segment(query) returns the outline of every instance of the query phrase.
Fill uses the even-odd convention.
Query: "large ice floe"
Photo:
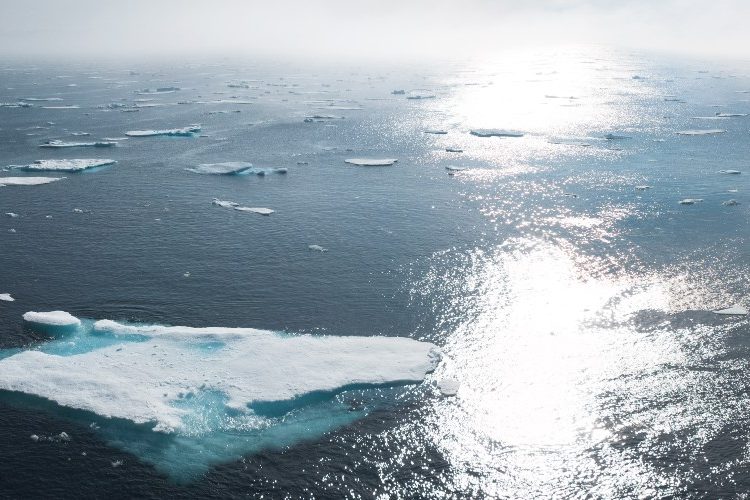
[[[27,177],[0,177],[0,187],[11,186],[31,186],[47,184],[64,179],[66,177],[33,177],[29,176]]]
[[[142,130],[128,131],[124,134],[131,137],[171,136],[190,137],[201,131],[201,125],[191,125],[186,127],[172,129],[150,130]]]
[[[109,320],[81,321],[63,311],[25,314],[28,325],[52,336],[52,340],[26,350],[0,350],[0,395],[77,421],[98,431],[109,443],[133,453],[178,480],[191,480],[214,464],[234,460],[247,453],[291,445],[303,439],[312,439],[361,417],[374,408],[395,403],[396,397],[421,397],[419,391],[404,386],[421,383],[440,361],[441,353],[433,344],[400,337],[321,336],[288,334],[250,328],[206,328],[124,324]]]
[[[47,159],[43,160],[37,160],[33,163],[27,165],[17,166],[13,167],[26,171],[50,171],[73,172],[79,172],[85,170],[114,164],[117,161],[109,159]]]

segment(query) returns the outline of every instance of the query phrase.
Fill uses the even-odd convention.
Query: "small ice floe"
[[[428,134],[439,135],[444,135],[448,133],[446,130],[438,129],[429,129],[424,131],[424,133]]]
[[[463,149],[457,148],[450,148],[450,147],[445,149],[446,152],[457,153],[463,153]]]
[[[603,136],[607,140],[624,140],[629,139],[632,137],[624,135],[620,134],[618,134],[608,133]]]
[[[436,97],[435,93],[425,90],[411,90],[406,97],[408,99],[415,100],[428,99],[432,99]]]
[[[47,184],[64,179],[66,177],[0,177],[0,187],[16,185],[17,186],[23,185],[24,186],[31,186]]]
[[[19,216],[17,213],[9,212],[5,213],[5,215],[13,218],[15,218]]]
[[[172,129],[150,130],[138,130],[125,132],[125,135],[132,137],[170,136],[191,137],[195,134],[201,131],[201,125],[192,125],[185,127]]]
[[[30,437],[31,440],[35,442],[37,442],[41,439],[40,438],[38,435],[34,434],[33,433]]]
[[[50,140],[40,145],[39,147],[44,148],[61,148],[84,147],[113,147],[117,145],[117,143],[113,141],[106,141],[84,142],[67,142],[60,140]]]
[[[61,110],[78,109],[81,107],[77,105],[65,105],[63,106],[42,106],[42,109],[57,110]]]
[[[644,191],[650,189],[651,189],[652,186],[648,185],[637,185],[639,186],[635,186],[635,189],[639,191]]]
[[[32,105],[28,103],[24,102],[0,102],[0,108],[28,108],[32,107]]]
[[[664,98],[665,103],[666,102],[672,102],[683,103],[686,102],[682,99],[672,96],[668,96]]]
[[[727,131],[723,129],[690,129],[688,130],[677,131],[676,134],[686,136],[694,136],[713,135],[722,134]]]
[[[733,206],[740,205],[738,204],[740,203],[733,199],[732,199],[725,201],[721,204],[724,206]]]
[[[316,114],[308,116],[303,120],[308,123],[313,121],[336,120],[343,119],[346,117],[341,116],[325,114]]]
[[[214,175],[238,175],[250,171],[253,167],[252,163],[246,162],[224,162],[220,163],[201,164],[195,167],[185,169],[195,173]]]
[[[10,233],[16,233],[16,229],[12,228],[7,231]]]
[[[173,93],[177,91],[182,90],[178,87],[169,86],[167,87],[159,87],[155,89],[143,89],[135,92],[139,95],[143,95],[162,94]]]
[[[438,387],[440,391],[443,396],[455,396],[460,388],[460,382],[457,380],[449,378],[443,378],[438,381]]]
[[[679,204],[684,205],[692,205],[696,203],[699,203],[704,201],[703,199],[699,199],[687,198],[682,200],[681,201],[680,199]]]
[[[77,326],[81,323],[79,319],[67,312],[58,310],[59,311],[40,312],[30,311],[23,314],[23,319],[27,322],[43,325],[56,326]]]
[[[84,213],[84,210],[79,208],[73,208],[72,212],[73,211],[75,213],[82,213],[80,214]]]
[[[184,274],[183,272],[183,277],[190,277],[191,275],[191,273],[189,272],[185,272]]]
[[[562,194],[564,195],[563,196],[575,198],[578,198],[578,194],[566,192]]]
[[[115,164],[116,160],[106,159],[52,159],[50,160],[37,160],[31,164],[15,167],[25,171],[50,171],[79,172],[88,169]]]
[[[78,131],[80,132],[72,132],[71,135],[76,136],[88,136],[92,135],[88,132],[82,132]]]
[[[31,97],[28,97],[20,99],[24,101],[37,102],[45,102],[62,101],[63,99],[59,97],[49,97],[43,98]]]
[[[113,468],[117,468],[123,465],[125,461],[121,460],[114,460],[116,461],[112,461],[111,464]]]
[[[360,166],[390,166],[394,164],[399,160],[395,159],[391,159],[385,158],[386,159],[364,158],[355,158],[351,159],[345,159],[345,163]]]
[[[469,134],[480,137],[515,137],[513,138],[523,137],[524,133],[517,131],[501,129],[472,129]]]
[[[16,300],[8,293],[0,293],[0,301],[12,302]]]
[[[101,139],[104,141],[110,141],[114,142],[126,140],[129,138],[127,137],[105,137]]]
[[[393,90],[391,93],[391,94],[396,95],[405,95],[406,93],[406,91],[404,90]]]
[[[262,215],[268,216],[275,212],[274,210],[268,208],[258,207],[250,207],[240,206],[239,203],[224,200],[220,200],[215,198],[212,203],[217,206],[228,208],[243,212],[249,212],[256,213]]]
[[[720,118],[730,118],[745,117],[749,115],[746,113],[734,113],[720,112],[715,115],[716,116]]]
[[[737,175],[741,174],[741,171],[735,170],[721,170],[717,173],[724,174],[733,175]]]
[[[732,306],[724,309],[714,310],[713,313],[723,315],[748,315],[748,310],[739,304],[736,304]]]
[[[325,252],[327,251],[327,249],[321,246],[316,244],[311,244],[313,245],[308,245],[308,249],[312,251]]]
[[[444,168],[450,173],[454,173],[466,170],[467,169],[466,167],[462,167],[454,166],[449,165]]]

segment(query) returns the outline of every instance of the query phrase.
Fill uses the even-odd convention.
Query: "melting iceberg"
[[[46,148],[60,148],[83,147],[112,147],[117,145],[117,143],[113,141],[80,142],[67,142],[59,140],[50,140],[45,143],[40,145],[39,147]]]
[[[139,130],[126,132],[126,136],[137,137],[143,137],[158,136],[162,135],[167,136],[172,136],[191,137],[196,133],[201,131],[201,125],[191,125],[186,127],[173,129],[151,130]]]
[[[419,395],[418,391],[404,391],[403,385],[420,383],[437,365],[442,353],[432,344],[399,337],[378,337],[293,335],[249,328],[201,328],[124,324],[108,320],[92,322],[86,319],[72,328],[47,329],[54,339],[27,351],[0,351],[0,388],[3,396],[22,404],[30,404],[88,425],[113,445],[127,450],[177,480],[187,481],[206,471],[211,465],[238,459],[243,455],[263,449],[291,445],[302,439],[313,439],[328,431],[359,418],[377,406],[394,403],[395,395]],[[45,314],[32,317],[48,327],[50,323],[71,321],[66,313]]]
[[[385,159],[363,158],[355,158],[353,159],[346,159],[345,162],[346,163],[359,166],[390,166],[394,164],[399,160],[395,159]]]
[[[0,187],[14,185],[18,186],[19,185],[29,186],[47,184],[64,179],[66,177],[0,177]]]
[[[32,164],[16,167],[25,171],[52,171],[79,172],[85,170],[114,164],[117,161],[109,159],[49,159],[47,160],[37,160]]]

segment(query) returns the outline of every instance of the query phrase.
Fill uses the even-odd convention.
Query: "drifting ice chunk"
[[[470,131],[470,134],[475,136],[482,137],[523,137],[524,133],[516,131],[499,129],[474,129]]]
[[[18,217],[18,213],[8,212],[4,214],[12,218],[14,218]]]
[[[455,396],[460,386],[460,382],[454,379],[447,378],[439,379],[438,387],[442,395],[447,396]]]
[[[394,164],[399,160],[395,159],[384,159],[362,158],[355,158],[353,159],[346,159],[345,162],[349,164],[360,166],[390,166]]]
[[[725,133],[727,131],[723,129],[691,129],[690,130],[686,130],[675,132],[679,135],[688,136],[714,135]]]
[[[38,147],[47,148],[60,148],[83,147],[112,147],[117,145],[117,142],[108,141],[86,142],[66,142],[59,140],[51,140],[41,145]]]
[[[250,163],[246,162],[222,162],[224,163],[201,164],[196,167],[186,169],[189,171],[202,174],[223,175],[237,175],[249,171],[254,166]]]
[[[722,205],[727,206],[735,206],[739,204],[740,203],[733,199],[729,199],[731,200],[724,201],[722,204]]]
[[[231,208],[238,211],[247,212],[251,212],[256,213],[267,216],[275,212],[274,210],[268,208],[256,207],[248,207],[240,206],[238,203],[224,200],[214,199],[211,204],[226,208]]]
[[[65,406],[91,411],[106,417],[127,419],[137,423],[155,423],[154,431],[179,432],[186,426],[183,418],[189,411],[176,403],[201,391],[216,391],[226,396],[225,407],[246,413],[253,408],[281,402],[304,404],[303,396],[339,391],[351,386],[420,383],[428,372],[433,371],[440,359],[440,351],[432,344],[399,337],[379,337],[288,335],[248,328],[202,328],[122,325],[112,321],[97,321],[93,328],[100,335],[116,334],[123,342],[79,354],[60,356],[36,350],[29,350],[0,360],[0,389],[28,393],[49,399]],[[209,357],[200,347],[207,342],[222,343],[222,348]],[[126,337],[135,335],[142,341],[128,342]]]
[[[748,310],[740,305],[737,304],[733,306],[728,308],[712,311],[716,314],[727,315],[748,315]]]
[[[33,164],[17,167],[25,171],[52,171],[79,172],[88,169],[114,164],[116,161],[109,159],[62,159],[58,160],[36,160]]]
[[[722,118],[726,118],[745,117],[749,115],[746,113],[716,113],[715,117],[716,116]]]
[[[0,294],[0,301],[5,301],[12,302],[16,300],[8,293],[4,293]]]
[[[322,252],[326,252],[328,250],[327,249],[319,245],[313,244],[308,246],[308,249],[314,251]]]
[[[635,189],[639,191],[642,191],[650,189],[653,186],[645,185],[640,185],[635,187]]]
[[[30,311],[23,314],[23,319],[28,322],[42,325],[55,326],[77,326],[81,323],[79,319],[67,312],[57,310],[59,311],[41,312]]]
[[[30,97],[26,97],[28,98],[22,98],[23,101],[40,102],[62,101],[63,99],[58,97],[40,98]]]
[[[8,186],[13,185],[18,185],[31,186],[38,185],[47,184],[64,179],[66,177],[0,177],[0,187]]]
[[[733,170],[721,170],[717,172],[721,174],[725,174],[736,175],[741,174],[741,171]]]
[[[688,198],[680,201],[679,200],[679,204],[684,205],[692,205],[696,203],[703,202],[703,199],[696,199]]]
[[[192,125],[187,127],[174,129],[152,130],[139,130],[126,132],[126,136],[137,137],[142,137],[159,136],[163,135],[168,136],[192,137],[196,133],[201,131],[201,125]]]

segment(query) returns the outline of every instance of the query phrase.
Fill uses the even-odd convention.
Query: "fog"
[[[526,1],[486,0],[409,0],[326,0],[316,1],[294,0],[255,1],[229,0],[130,0],[126,1],[60,0],[1,0],[0,55],[145,57],[184,54],[297,57],[302,59],[329,58],[400,60],[452,57],[479,57],[510,49],[551,44],[595,43],[721,58],[746,58],[750,35],[744,24],[750,17],[750,3],[745,0],[716,0],[712,2],[693,0],[530,0]]]

